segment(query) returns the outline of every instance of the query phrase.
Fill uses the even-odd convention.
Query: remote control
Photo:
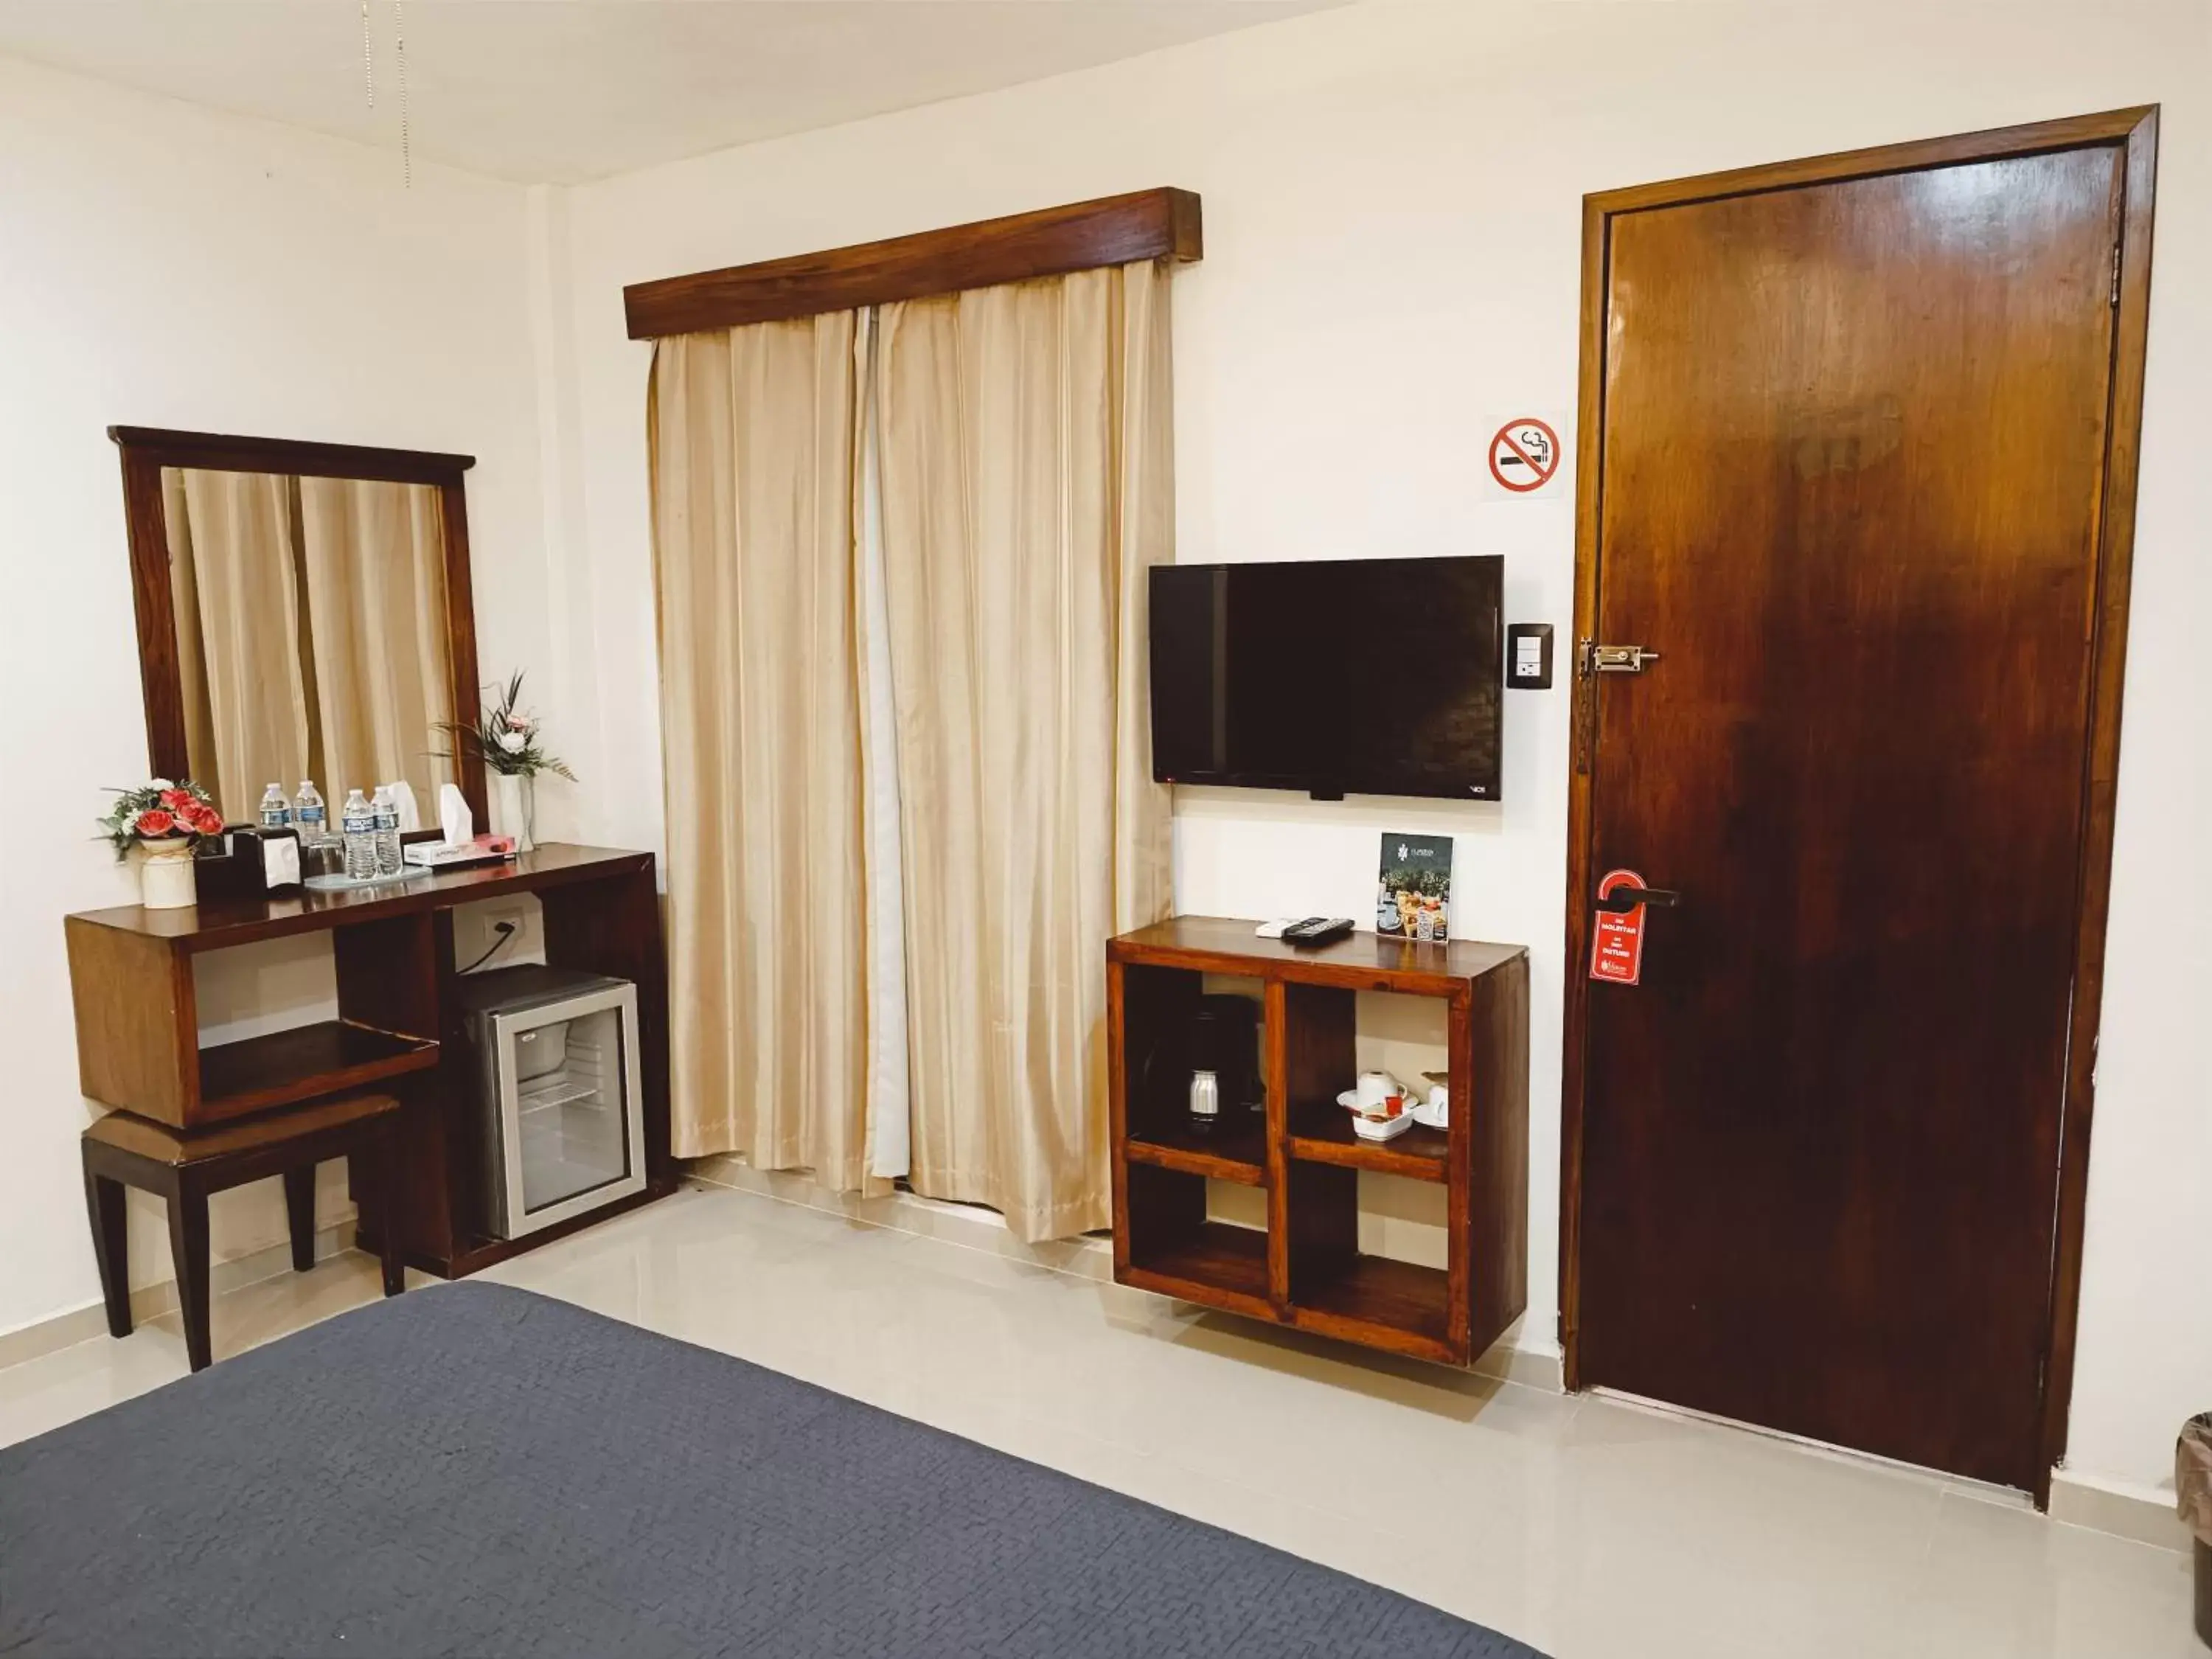
[[[1349,918],[1308,917],[1284,929],[1281,937],[1284,941],[1297,946],[1311,947],[1328,945],[1347,936],[1353,931],[1354,922]]]

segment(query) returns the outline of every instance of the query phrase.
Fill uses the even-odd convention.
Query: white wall
[[[2203,5],[1565,3],[1361,4],[1054,80],[706,157],[542,198],[540,304],[573,315],[574,340],[545,353],[547,444],[559,459],[551,629],[538,659],[562,660],[552,708],[588,787],[557,806],[587,838],[661,844],[643,416],[648,348],[623,339],[622,284],[1158,184],[1204,194],[1208,255],[1176,283],[1180,556],[1190,560],[1462,550],[1507,553],[1511,618],[1571,623],[1571,510],[1568,498],[1502,501],[1481,490],[1483,441],[1505,415],[1573,408],[1583,192],[1726,167],[2160,100],[2166,112],[2126,733],[2072,1461],[2119,1482],[2158,1481],[2180,1417],[2212,1405],[2211,1226],[2204,1219],[2212,1125],[2192,1037],[2212,986],[2203,932],[2178,929],[2166,887],[2203,846],[2209,761],[2193,636],[2212,609],[2202,386],[2212,380],[2212,82]],[[1458,836],[1457,919],[1474,933],[1528,942],[1536,962],[1529,1346],[1553,1340],[1567,706],[1561,692],[1508,695],[1504,802],[1491,810],[1184,790],[1176,806],[1178,902],[1188,911],[1364,913],[1381,829],[1401,826]]]
[[[9,1073],[0,1098],[0,1332],[98,1299],[75,1143],[90,1115],[78,1093],[61,915],[134,896],[92,831],[107,787],[143,778],[146,756],[118,459],[104,429],[119,422],[460,451],[479,457],[468,481],[483,661],[493,672],[542,637],[541,522],[532,349],[525,301],[528,240],[525,191],[418,164],[407,191],[397,155],[198,109],[0,58],[0,547],[8,600],[0,617],[0,775],[11,805],[0,817],[0,1043]],[[249,988],[309,1005],[330,994],[327,953],[281,944],[204,980],[210,1022],[247,1018]],[[210,1224],[220,1258],[280,1241],[283,1212],[273,1182],[216,1198]],[[140,1203],[132,1240],[138,1282],[167,1277],[166,1247]],[[343,1200],[336,1166],[325,1172],[325,1219]]]

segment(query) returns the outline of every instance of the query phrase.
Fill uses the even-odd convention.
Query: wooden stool
[[[343,1156],[356,1201],[378,1218],[385,1295],[403,1290],[403,1269],[393,1214],[399,1103],[389,1095],[359,1094],[186,1132],[116,1111],[84,1130],[81,1145],[88,1211],[111,1334],[119,1338],[132,1332],[124,1186],[159,1194],[166,1199],[179,1301],[191,1370],[210,1364],[209,1194],[276,1174],[283,1179],[294,1267],[303,1272],[313,1262],[315,1167],[322,1160]]]

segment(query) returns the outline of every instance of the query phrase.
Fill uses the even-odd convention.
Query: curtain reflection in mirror
[[[169,468],[162,476],[190,769],[231,822],[252,821],[265,784],[315,778],[336,809],[348,789],[404,780],[428,813],[453,767],[437,756],[439,724],[452,719],[440,496],[433,485]]]

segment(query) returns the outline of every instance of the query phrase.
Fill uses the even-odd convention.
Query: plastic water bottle
[[[345,857],[345,872],[349,880],[369,880],[376,874],[375,825],[374,808],[359,788],[351,790],[341,812]]]
[[[389,785],[377,788],[373,803],[376,872],[380,875],[398,874],[402,866],[401,836],[398,810],[395,796]]]
[[[284,828],[292,823],[292,811],[280,784],[273,782],[268,785],[259,805],[258,814],[260,826],[265,829]]]
[[[319,842],[328,834],[325,803],[311,780],[302,780],[294,804],[295,821],[303,842]]]

